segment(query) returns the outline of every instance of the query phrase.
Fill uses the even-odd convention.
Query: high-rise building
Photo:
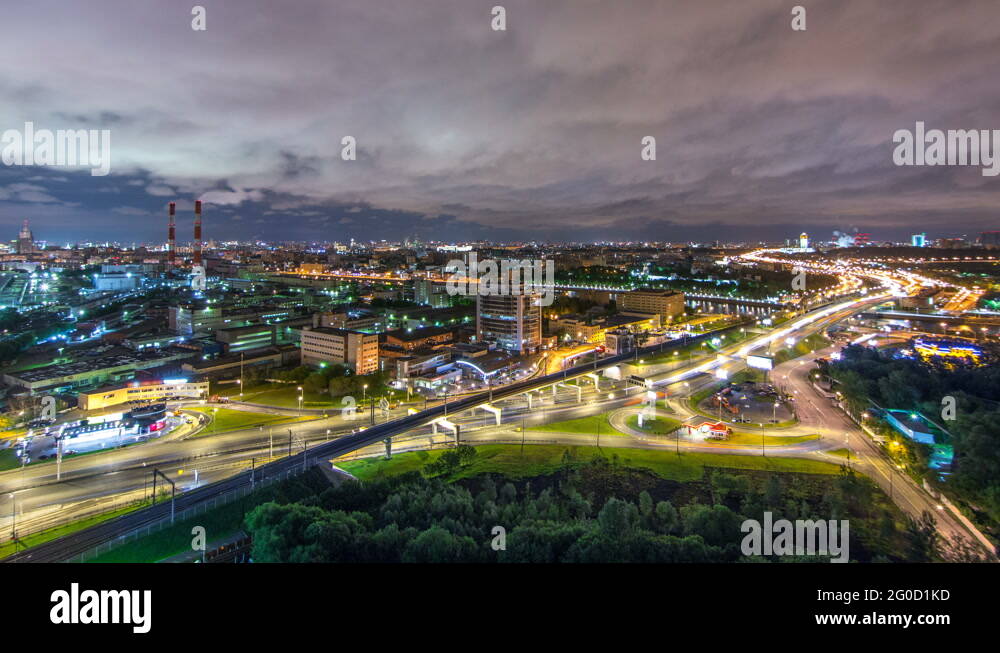
[[[30,254],[34,252],[35,248],[33,235],[29,227],[28,219],[24,221],[18,236],[17,247],[17,254]]]
[[[354,373],[361,375],[377,372],[379,368],[379,335],[341,329],[324,327],[306,328],[301,331],[301,364],[317,366],[323,363],[346,363]]]
[[[480,342],[495,342],[498,348],[517,353],[527,353],[535,351],[541,344],[542,332],[542,315],[539,294],[527,294],[525,295],[491,295],[477,296],[477,337]]]
[[[926,234],[922,233],[920,234],[913,234],[911,237],[911,245],[915,247],[926,247]]]
[[[809,238],[806,232],[802,232],[799,237],[799,248],[804,249],[809,249]]]
[[[447,294],[445,285],[440,283],[435,283],[430,279],[414,279],[414,301],[418,303],[430,306],[434,308],[441,308],[451,306],[450,296]]]

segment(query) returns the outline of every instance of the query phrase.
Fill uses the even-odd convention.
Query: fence
[[[173,518],[167,515],[153,523],[129,531],[106,541],[66,560],[65,562],[81,563],[99,556],[131,542],[147,537],[172,526],[177,523],[194,517],[247,496],[259,489],[287,479],[304,471],[300,466],[295,467],[254,482],[243,485],[235,489],[199,502],[192,506],[175,512]]]

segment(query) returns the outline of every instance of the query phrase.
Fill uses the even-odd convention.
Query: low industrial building
[[[449,344],[454,340],[454,334],[452,328],[440,327],[427,327],[418,329],[399,329],[387,332],[383,335],[386,344],[400,347],[404,350],[411,351],[426,347],[431,347]]]
[[[185,360],[195,355],[191,350],[178,347],[168,347],[163,349],[138,352],[124,351],[119,354],[102,356],[90,359],[5,374],[3,378],[6,385],[25,389],[32,393],[66,389],[73,390],[131,379],[137,371],[162,366],[172,362]]]
[[[192,382],[185,379],[164,379],[164,380],[144,383],[136,382],[125,384],[102,387],[92,391],[78,393],[79,407],[83,410],[96,410],[134,401],[150,402],[172,400],[177,398],[192,399],[201,399],[207,397],[209,390],[209,382]]]
[[[200,378],[227,379],[238,378],[242,367],[244,371],[251,368],[268,369],[284,366],[295,360],[299,354],[295,346],[280,346],[240,352],[213,357],[207,357],[185,363],[182,367],[186,373],[193,374]]]
[[[231,353],[263,348],[273,346],[276,342],[276,325],[262,324],[249,326],[221,329],[215,330],[215,340],[223,344],[225,352]]]

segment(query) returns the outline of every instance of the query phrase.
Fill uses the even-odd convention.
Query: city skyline
[[[902,240],[923,231],[931,237],[970,235],[996,228],[997,180],[974,167],[898,167],[893,164],[893,133],[922,121],[941,129],[989,129],[1000,107],[1000,91],[991,83],[1000,29],[971,12],[941,12],[934,3],[821,3],[811,6],[807,31],[794,32],[786,3],[715,3],[711,8],[656,1],[628,5],[507,2],[507,30],[492,31],[489,5],[456,8],[449,3],[300,3],[280,10],[267,3],[206,3],[206,30],[194,31],[188,8],[141,8],[110,1],[100,16],[69,3],[52,0],[8,9],[11,25],[45,20],[54,46],[38,55],[31,30],[12,30],[0,72],[6,130],[29,122],[46,129],[109,129],[112,136],[112,173],[103,177],[67,167],[0,166],[0,226],[13,234],[25,219],[50,243],[89,241],[163,242],[166,203],[178,202],[178,234],[190,233],[194,199],[206,202],[206,237],[221,240],[421,240],[753,242],[791,238],[804,229],[821,241],[836,231],[872,233],[876,240]],[[341,161],[342,137],[357,139],[357,160]],[[640,158],[644,136],[657,138],[657,161]],[[905,34],[906,51],[895,46]]]

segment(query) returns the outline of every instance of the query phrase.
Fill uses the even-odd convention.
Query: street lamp
[[[16,522],[16,503],[14,494],[13,492],[9,494],[11,501],[12,536],[11,536],[15,546],[15,553],[17,549]]]
[[[363,404],[366,398],[366,391],[368,386],[367,384],[363,384]]]
[[[300,411],[302,409],[303,399],[303,390],[302,386],[298,386],[297,389],[299,393],[298,398],[298,407]]]

